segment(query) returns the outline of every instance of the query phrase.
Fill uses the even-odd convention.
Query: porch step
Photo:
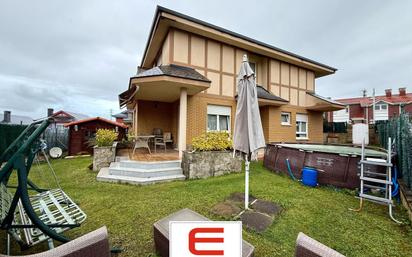
[[[120,183],[135,184],[139,185],[152,184],[156,183],[173,181],[178,180],[184,180],[185,178],[186,177],[182,174],[176,175],[169,175],[153,177],[137,177],[127,176],[111,175],[109,172],[109,168],[102,168],[98,174],[97,177],[97,181],[107,182]]]
[[[109,174],[111,175],[124,176],[135,177],[148,178],[166,176],[178,175],[182,175],[182,169],[179,167],[166,168],[154,169],[155,168],[149,169],[136,168],[116,167],[110,167],[109,170]]]
[[[181,161],[179,160],[165,161],[159,161],[149,162],[141,161],[125,160],[121,160],[116,162],[111,163],[110,167],[113,168],[130,168],[137,169],[150,170],[154,170],[172,168],[180,168],[181,166]]]

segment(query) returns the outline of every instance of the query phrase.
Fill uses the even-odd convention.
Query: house
[[[131,125],[132,123],[132,112],[128,110],[125,110],[121,112],[113,115],[111,116],[116,119],[116,122],[121,123],[123,123],[127,125]]]
[[[3,112],[3,116],[4,117],[0,116],[0,124],[20,125],[28,125],[32,123],[33,121],[33,119],[27,116],[17,115],[12,115],[11,111],[6,110],[6,111]]]
[[[371,123],[374,121],[387,120],[394,116],[398,115],[403,111],[408,113],[412,113],[412,93],[407,93],[405,87],[399,89],[398,94],[392,94],[392,89],[386,89],[384,95],[375,96],[375,102],[373,101],[373,97],[366,97],[368,96],[354,98],[336,99],[337,102],[344,104],[347,108],[329,113],[327,117],[329,122],[345,122],[350,123],[358,120],[363,122],[367,120]]]
[[[88,153],[93,154],[93,149],[90,140],[94,138],[96,133],[98,129],[109,129],[114,130],[119,133],[118,140],[125,138],[127,126],[124,124],[109,120],[104,118],[97,117],[74,121],[63,125],[69,129],[68,152],[69,155],[74,155],[84,153]]]
[[[155,127],[171,133],[181,155],[193,138],[207,131],[233,131],[236,103],[236,77],[244,54],[248,55],[251,65],[255,72],[258,86],[258,97],[263,128],[266,141],[289,141],[322,142],[322,133],[323,113],[341,109],[343,105],[317,95],[315,82],[316,78],[333,74],[337,69],[214,25],[163,7],[157,7],[148,39],[137,74],[129,79],[128,90],[119,95],[120,106],[132,111],[133,115],[132,130],[137,134],[151,134]]]

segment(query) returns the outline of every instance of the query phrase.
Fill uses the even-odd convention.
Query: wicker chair
[[[80,237],[69,242],[47,251],[36,254],[23,255],[29,257],[109,257],[111,256],[108,238],[107,227],[103,227],[98,229]],[[5,257],[10,255],[0,255],[0,257]]]

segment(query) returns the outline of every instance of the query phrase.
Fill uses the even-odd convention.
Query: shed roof
[[[68,127],[75,125],[81,124],[94,121],[100,121],[120,127],[124,128],[128,128],[127,127],[125,124],[116,122],[111,120],[106,119],[101,117],[92,117],[94,118],[89,118],[72,122],[68,123],[63,126]]]

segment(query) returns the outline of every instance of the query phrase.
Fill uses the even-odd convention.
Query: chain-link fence
[[[397,153],[396,164],[400,172],[401,177],[407,185],[408,187],[412,189],[412,124],[411,117],[408,113],[404,113],[389,120],[385,122],[380,122],[376,124],[377,130],[379,136],[380,146],[387,148],[388,138],[391,137],[394,143],[394,151]]]

